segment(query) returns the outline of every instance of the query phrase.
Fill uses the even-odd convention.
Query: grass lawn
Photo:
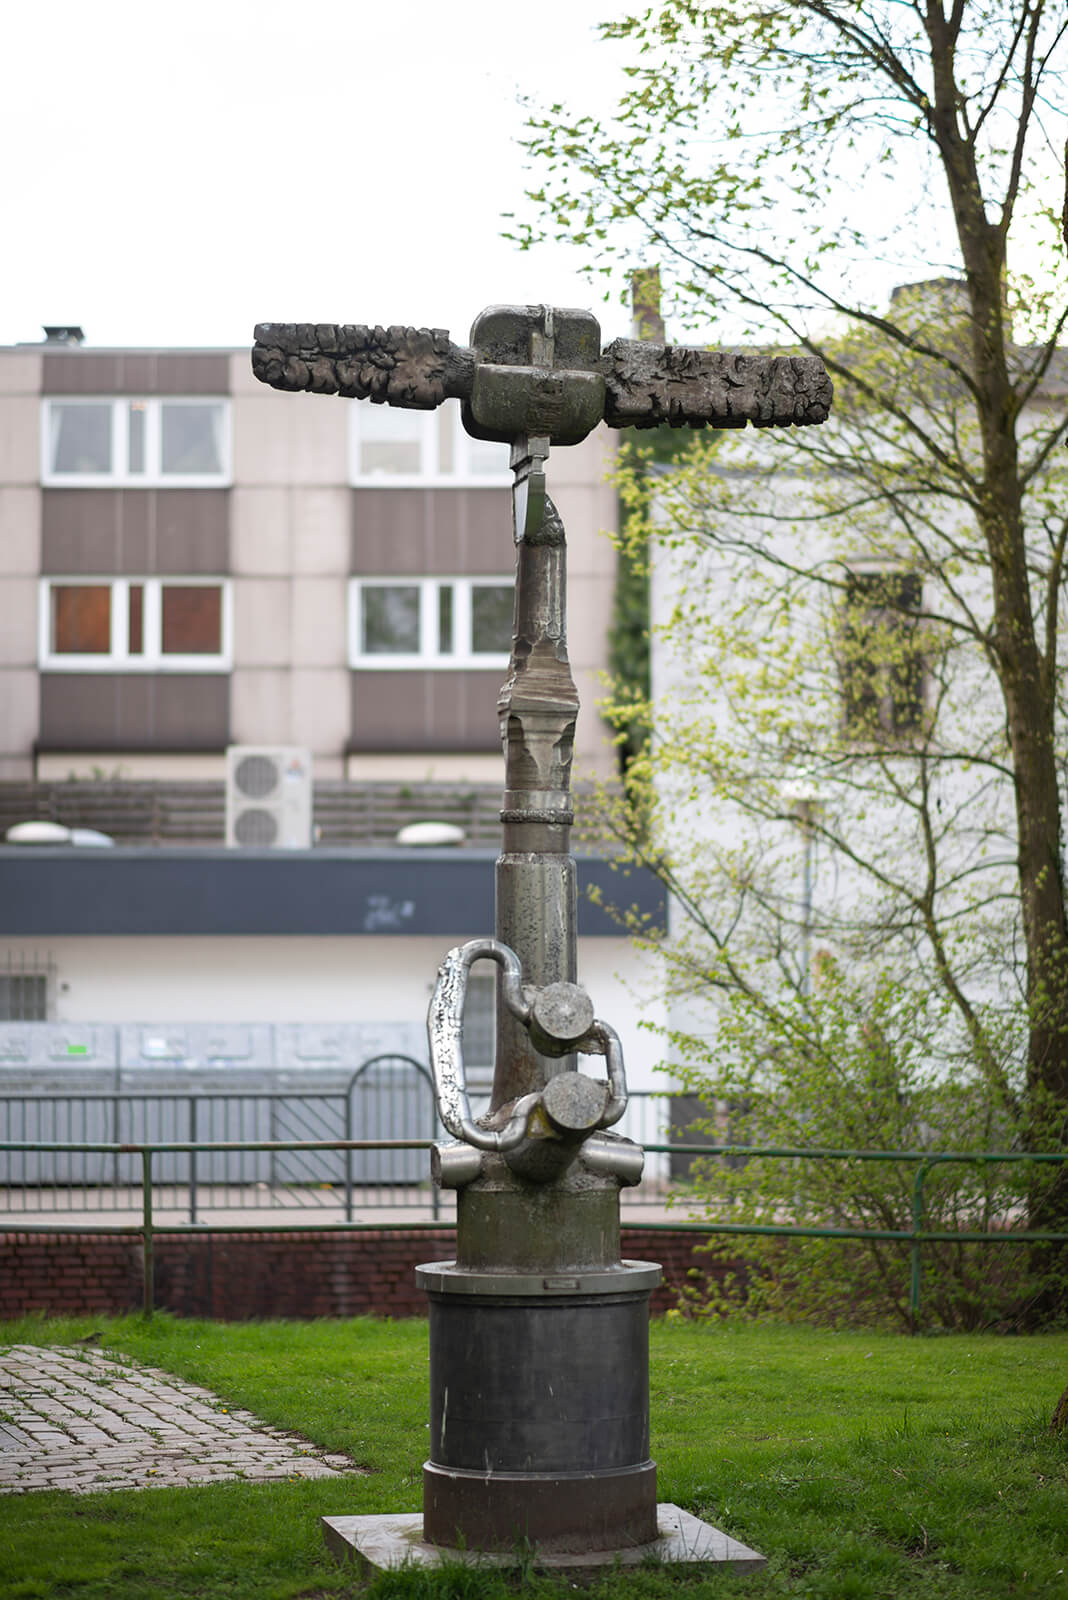
[[[1048,1418],[1068,1379],[1068,1335],[1037,1338],[954,1337],[923,1339],[765,1327],[707,1327],[668,1321],[652,1329],[653,1453],[659,1464],[660,1498],[681,1504],[769,1555],[766,1572],[739,1578],[657,1569],[601,1577],[590,1593],[606,1596],[801,1596],[866,1600],[1068,1596],[1068,1441],[1048,1434]],[[357,1592],[351,1575],[325,1557],[318,1516],[418,1509],[427,1430],[427,1326],[420,1321],[218,1324],[155,1319],[25,1321],[0,1324],[0,1343],[67,1343],[103,1327],[104,1347],[202,1383],[262,1418],[349,1454],[372,1471],[359,1479],[268,1484],[233,1483],[74,1497],[57,1492],[0,1497],[0,1597],[6,1600],[158,1600],[168,1596],[224,1600],[303,1600]],[[490,1600],[509,1591],[501,1576],[460,1570],[432,1576],[411,1571],[379,1578],[366,1593],[373,1600]],[[526,1591],[550,1599],[571,1586],[533,1577]]]

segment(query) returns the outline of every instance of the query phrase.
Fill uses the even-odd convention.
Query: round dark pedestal
[[[426,1540],[448,1547],[507,1551],[526,1539],[547,1551],[614,1549],[652,1542],[657,1536],[655,1465],[649,1457],[648,1302],[660,1270],[651,1264],[629,1262],[613,1268],[557,1276],[471,1271],[446,1262],[418,1267],[416,1280],[427,1290],[430,1304],[431,1449],[424,1471],[424,1532]]]

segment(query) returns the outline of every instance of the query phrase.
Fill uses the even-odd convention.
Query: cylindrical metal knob
[[[603,1080],[597,1081],[577,1072],[565,1072],[551,1079],[543,1093],[542,1108],[549,1123],[557,1133],[570,1142],[578,1136],[583,1136],[597,1128],[603,1116],[609,1087]]]
[[[641,1180],[644,1166],[644,1150],[630,1140],[613,1137],[590,1138],[583,1145],[581,1155],[582,1163],[589,1171],[612,1176],[624,1187],[636,1186]]]
[[[431,1150],[431,1178],[437,1186],[444,1189],[458,1189],[473,1181],[480,1175],[482,1168],[482,1152],[462,1140],[443,1144],[435,1144]]]
[[[560,1057],[574,1051],[592,1027],[594,1020],[593,1004],[584,989],[578,984],[562,981],[553,983],[539,990],[533,1002],[529,1024],[530,1037],[534,1046],[542,1055]]]

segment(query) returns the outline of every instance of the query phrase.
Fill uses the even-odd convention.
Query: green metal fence
[[[210,1088],[157,1090],[127,1087],[9,1092],[0,1083],[0,1210],[32,1217],[59,1211],[117,1214],[139,1210],[140,1163],[136,1154],[102,1154],[90,1147],[100,1143],[131,1149],[191,1146],[189,1153],[163,1153],[153,1165],[158,1209],[186,1212],[168,1221],[210,1222],[236,1210],[252,1214],[285,1206],[338,1213],[348,1222],[376,1208],[428,1210],[437,1221],[444,1207],[420,1148],[388,1150],[383,1142],[447,1138],[437,1114],[432,1076],[421,1060],[393,1052],[365,1060],[347,1079],[338,1075],[334,1087],[306,1087],[293,1079],[283,1088],[239,1087],[243,1073],[220,1073]],[[647,1149],[653,1141],[686,1137],[684,1128],[672,1126],[672,1098],[648,1091],[632,1091],[620,1132]],[[672,1163],[659,1157],[648,1164],[641,1186],[626,1191],[626,1205],[662,1206]],[[372,1141],[363,1147],[305,1154],[286,1141],[325,1142]],[[476,1116],[488,1105],[488,1095],[474,1098]],[[270,1141],[267,1150],[249,1149],[255,1141]],[[197,1155],[213,1147],[222,1154]]]
[[[1025,1229],[979,1230],[925,1230],[925,1180],[935,1166],[956,1163],[983,1165],[1008,1163],[1057,1164],[1068,1162],[1068,1152],[971,1152],[877,1151],[812,1147],[720,1145],[672,1145],[674,1154],[711,1157],[825,1160],[879,1162],[914,1165],[916,1169],[912,1189],[912,1225],[910,1229],[855,1228],[801,1224],[762,1224],[707,1221],[669,1225],[644,1224],[649,1227],[666,1226],[689,1228],[711,1234],[893,1241],[910,1244],[910,1318],[914,1329],[918,1324],[921,1296],[923,1245],[937,1242],[996,1244],[1068,1242],[1068,1233]],[[646,1146],[650,1149],[670,1147]]]
[[[132,1143],[32,1143],[24,1141],[0,1141],[0,1152],[66,1154],[100,1154],[140,1158],[142,1199],[140,1224],[118,1225],[71,1222],[57,1218],[35,1221],[0,1215],[0,1232],[67,1234],[106,1233],[110,1236],[139,1236],[143,1244],[143,1305],[145,1317],[151,1317],[154,1307],[154,1240],[158,1234],[200,1233],[196,1222],[155,1223],[153,1202],[154,1190],[153,1160],[157,1155],[189,1154],[193,1156],[255,1151],[276,1152],[364,1152],[432,1150],[435,1140],[413,1140],[251,1141]],[[304,1214],[299,1222],[283,1224],[272,1221],[264,1232],[306,1232],[312,1227],[344,1232],[440,1229],[441,1222],[385,1222],[325,1221]],[[248,1233],[250,1224],[244,1220],[236,1224],[210,1224],[210,1233]]]
[[[986,1231],[925,1229],[925,1180],[936,1166],[952,1163],[988,1164],[1005,1163],[1064,1164],[1068,1159],[1068,1152],[973,1152],[877,1151],[825,1148],[649,1143],[648,1152],[716,1158],[882,1162],[915,1165],[910,1229],[846,1227],[804,1223],[740,1223],[706,1220],[698,1221],[630,1222],[628,1226],[643,1231],[695,1232],[710,1235],[774,1236],[886,1241],[910,1244],[910,1311],[914,1328],[918,1323],[921,1294],[923,1245],[942,1242],[987,1244],[1068,1243],[1068,1232],[1021,1229]],[[251,1141],[136,1144],[0,1142],[0,1151],[64,1154],[97,1153],[138,1157],[141,1164],[141,1223],[117,1226],[51,1220],[36,1222],[0,1216],[0,1231],[134,1235],[142,1238],[144,1255],[144,1313],[150,1317],[153,1311],[154,1239],[160,1233],[188,1233],[195,1229],[190,1223],[156,1224],[153,1219],[154,1157],[182,1153],[194,1155],[244,1151],[327,1152],[431,1150],[433,1140],[335,1140],[331,1141]],[[441,1222],[316,1221],[304,1215],[298,1223],[270,1223],[269,1232],[306,1231],[310,1225],[343,1231],[438,1230]],[[232,1224],[211,1224],[211,1232],[248,1232],[248,1221]]]

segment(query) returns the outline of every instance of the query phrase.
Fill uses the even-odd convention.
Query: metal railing
[[[1059,1165],[1068,1162],[1068,1152],[975,1152],[875,1151],[848,1149],[706,1144],[669,1146],[673,1155],[705,1158],[851,1161],[896,1163],[915,1166],[912,1193],[911,1229],[859,1228],[802,1223],[737,1223],[707,1220],[662,1225],[720,1235],[799,1237],[897,1242],[910,1245],[910,1318],[914,1331],[918,1324],[921,1295],[923,1245],[935,1243],[980,1243],[986,1245],[1024,1243],[1068,1243],[1068,1232],[1007,1228],[993,1230],[925,1229],[926,1208],[925,1185],[929,1173],[938,1166],[955,1163],[981,1165],[1026,1163]]]
[[[203,1144],[171,1143],[154,1145],[70,1144],[43,1148],[71,1154],[101,1154],[137,1158],[140,1170],[140,1222],[106,1229],[109,1234],[141,1236],[143,1247],[143,1308],[147,1318],[154,1310],[155,1238],[159,1233],[184,1233],[196,1231],[195,1220],[162,1224],[156,1218],[154,1200],[158,1182],[152,1163],[157,1156],[184,1154],[191,1158],[204,1154],[257,1152],[337,1152],[346,1157],[355,1152],[430,1151],[434,1139],[389,1141],[375,1140],[249,1142]],[[21,1221],[7,1225],[19,1231],[74,1234],[105,1231],[99,1224],[73,1223],[59,1219],[33,1223]],[[336,1229],[409,1228],[410,1223],[355,1222],[350,1219],[326,1224]],[[247,1232],[247,1222],[224,1224],[212,1223],[211,1232]],[[304,1230],[309,1226],[305,1219],[299,1223],[271,1224],[271,1231]],[[0,1151],[19,1152],[35,1148],[8,1141],[1,1141]],[[0,1214],[0,1231],[5,1221]]]
[[[71,827],[89,827],[105,832],[121,845],[178,846],[223,846],[225,833],[225,786],[222,781],[105,778],[0,782],[0,837],[12,823],[44,818]],[[462,827],[470,844],[499,846],[501,784],[483,783],[316,780],[313,790],[314,842],[321,847],[389,846],[405,824],[424,820],[449,821]]]
[[[166,1209],[183,1209],[189,1222],[201,1220],[200,1211],[255,1210],[287,1204],[310,1208],[343,1205],[350,1221],[354,1191],[361,1190],[364,1205],[425,1205],[429,1173],[418,1153],[388,1146],[398,1138],[431,1141],[440,1136],[431,1076],[423,1062],[393,1052],[368,1058],[339,1088],[212,1089],[184,1092],[117,1089],[103,1091],[0,1095],[0,1137],[23,1146],[0,1160],[0,1210],[28,1214],[131,1209],[140,1170],[132,1151],[144,1144],[178,1147],[156,1165],[156,1183],[170,1185]],[[340,1141],[352,1147],[312,1161],[295,1147],[304,1141]],[[217,1154],[201,1154],[205,1146],[215,1146]],[[436,1192],[430,1203],[436,1216]]]
[[[429,1162],[419,1152],[447,1136],[437,1116],[432,1080],[426,1066],[412,1057],[391,1054],[371,1057],[339,1089],[158,1092],[119,1089],[78,1094],[0,1094],[0,1224],[15,1216],[56,1220],[64,1214],[111,1215],[137,1210],[140,1167],[136,1151],[149,1144],[159,1153],[153,1170],[158,1210],[192,1224],[239,1214],[257,1223],[256,1213],[298,1210],[352,1222],[356,1215],[388,1210],[439,1218],[443,1196],[429,1181]],[[636,1092],[619,1130],[654,1151],[668,1148],[659,1142],[669,1133],[672,1099],[662,1094]],[[663,1206],[670,1182],[670,1158],[651,1153],[641,1190],[627,1193],[629,1205]]]
[[[1026,1229],[981,1230],[924,1228],[926,1178],[934,1168],[950,1163],[1021,1163],[1062,1164],[1068,1160],[1068,1152],[974,1152],[874,1151],[823,1148],[655,1143],[646,1148],[652,1154],[748,1159],[866,1161],[914,1164],[911,1228],[868,1228],[806,1223],[746,1223],[675,1220],[637,1224],[644,1230],[691,1231],[704,1234],[797,1237],[898,1242],[910,1245],[910,1312],[913,1330],[919,1325],[923,1245],[942,1242],[993,1245],[1029,1243],[1068,1243],[1068,1232]],[[152,1144],[72,1143],[43,1146],[0,1140],[0,1153],[100,1154],[137,1160],[141,1178],[139,1184],[141,1222],[107,1230],[141,1236],[144,1250],[144,1306],[146,1317],[153,1313],[154,1237],[160,1233],[189,1233],[197,1219],[167,1224],[157,1221],[154,1200],[160,1179],[152,1167],[156,1158],[185,1154],[192,1168],[198,1157],[250,1152],[337,1153],[347,1162],[358,1152],[428,1152],[436,1140],[348,1140],[320,1141],[245,1141],[214,1143],[169,1142]],[[69,1233],[100,1232],[102,1226],[52,1219],[33,1223],[11,1221],[7,1226],[21,1231]],[[325,1224],[338,1230],[412,1228],[414,1222],[355,1222],[351,1208],[351,1191],[347,1191],[345,1219]],[[248,1231],[244,1222],[212,1225],[212,1232]],[[432,1221],[414,1225],[430,1228],[443,1225],[435,1208]],[[307,1218],[298,1223],[283,1224],[281,1230],[308,1228]],[[279,1231],[278,1222],[271,1221],[270,1230]]]

